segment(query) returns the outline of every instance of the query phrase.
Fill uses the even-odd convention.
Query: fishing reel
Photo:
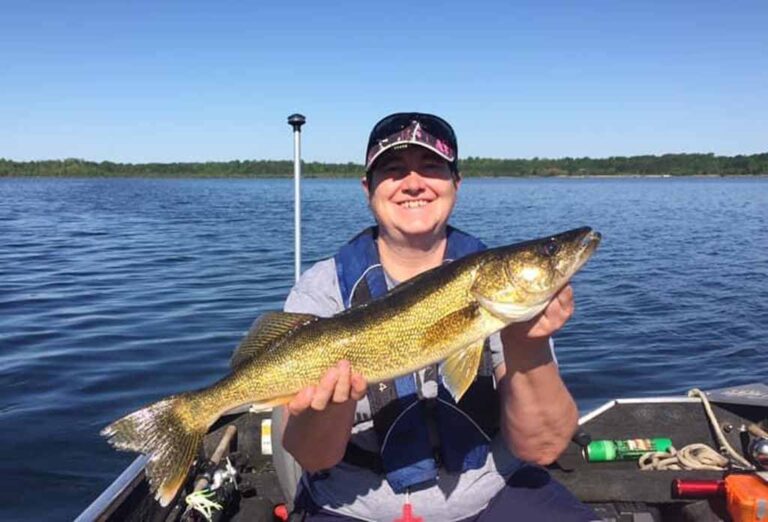
[[[211,464],[196,476],[194,491],[185,497],[187,507],[180,520],[184,522],[198,522],[203,520],[210,522],[220,520],[229,512],[236,509],[239,502],[239,473],[228,457],[216,465]]]

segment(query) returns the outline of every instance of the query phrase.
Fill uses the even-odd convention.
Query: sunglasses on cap
[[[457,140],[452,127],[443,119],[435,115],[413,112],[397,113],[388,116],[379,121],[373,128],[369,137],[366,156],[366,172],[370,173],[376,160],[389,150],[413,145],[417,145],[428,149],[447,161],[450,165],[453,172],[458,172],[457,149]]]

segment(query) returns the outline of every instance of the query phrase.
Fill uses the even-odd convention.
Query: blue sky
[[[511,158],[656,154],[668,152],[711,152],[728,155],[768,152],[768,1],[750,1],[501,1],[423,2],[305,1],[55,1],[3,1],[0,13],[0,157],[22,160],[74,157],[129,162],[292,158],[292,136],[285,117],[298,110],[308,117],[303,134],[303,158],[308,161],[361,162],[370,125],[387,113],[404,110],[435,112],[452,122],[459,136],[460,156]]]

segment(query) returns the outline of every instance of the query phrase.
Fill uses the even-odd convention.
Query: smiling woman
[[[309,515],[305,520],[391,520],[410,512],[427,520],[463,521],[480,513],[485,522],[507,519],[507,506],[513,505],[521,519],[574,521],[593,520],[596,516],[542,470],[524,463],[550,464],[564,450],[576,426],[577,409],[561,378],[551,350],[550,336],[564,325],[573,312],[573,292],[567,284],[550,300],[545,298],[536,313],[490,337],[490,343],[478,345],[467,393],[471,399],[453,400],[445,383],[445,365],[434,364],[368,388],[365,375],[344,359],[328,370],[318,384],[301,390],[279,415],[283,446],[305,470],[295,496],[297,509]],[[328,317],[380,297],[396,285],[463,256],[486,249],[480,240],[448,225],[460,185],[456,137],[450,125],[436,116],[419,113],[399,113],[384,118],[371,130],[366,153],[366,177],[361,181],[377,226],[366,229],[341,248],[333,258],[320,261],[304,273],[287,298],[284,311]],[[407,325],[401,325],[407,337],[413,333]]]

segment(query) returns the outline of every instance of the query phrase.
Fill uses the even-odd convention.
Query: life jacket
[[[380,452],[377,456],[350,443],[345,454],[346,461],[382,472],[395,492],[401,492],[414,485],[436,479],[440,465],[452,473],[481,467],[486,462],[490,440],[499,430],[499,399],[496,391],[489,345],[487,341],[476,380],[457,404],[439,376],[438,365],[426,368],[422,377],[416,372],[391,381],[369,385],[367,396],[371,407],[373,427],[378,437]],[[388,291],[386,278],[380,261],[376,244],[377,226],[363,231],[341,248],[334,258],[344,307],[349,308],[382,296]],[[448,227],[444,263],[487,248],[481,241],[452,227]]]

